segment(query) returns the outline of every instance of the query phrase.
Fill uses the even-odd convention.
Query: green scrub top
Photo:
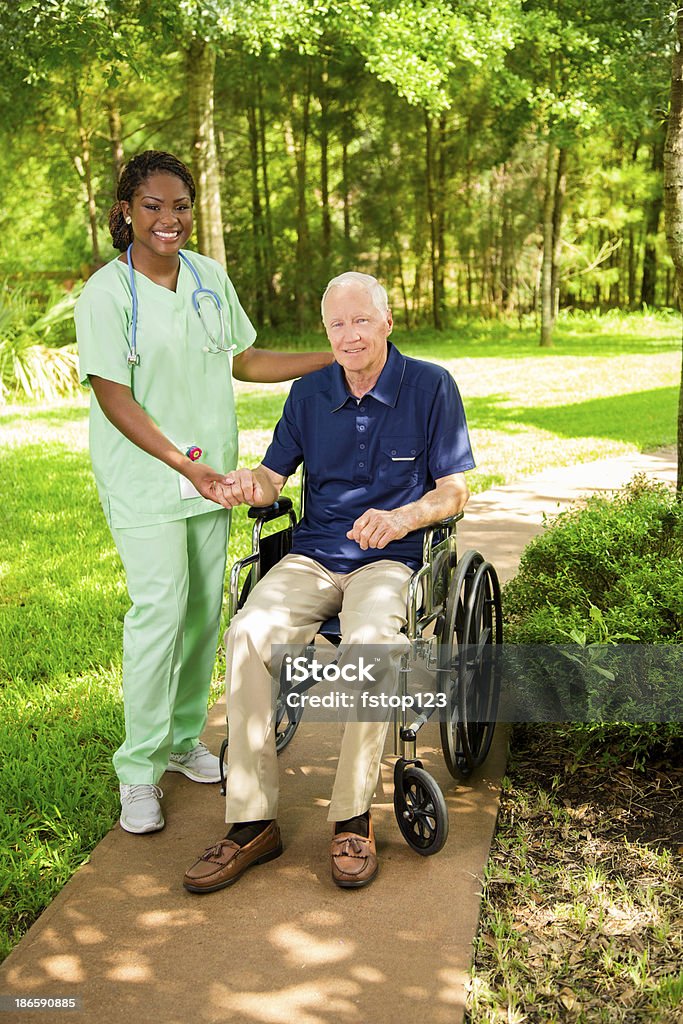
[[[138,302],[136,343],[141,362],[135,367],[128,364],[132,306],[128,266],[117,258],[96,272],[85,285],[75,309],[81,383],[89,387],[88,375],[94,375],[131,387],[135,399],[170,440],[182,449],[195,444],[203,450],[201,460],[223,474],[237,466],[238,446],[230,354],[204,350],[211,344],[191,300],[197,284],[182,259],[175,293],[134,270]],[[202,497],[181,498],[180,482],[186,478],[134,444],[107,420],[92,392],[90,410],[90,452],[100,500],[108,523],[115,528],[137,527],[176,520],[218,509],[219,505]],[[204,287],[215,291],[221,299],[227,346],[234,345],[233,356],[251,346],[257,334],[241,306],[229,277],[217,262],[196,252],[187,253]]]

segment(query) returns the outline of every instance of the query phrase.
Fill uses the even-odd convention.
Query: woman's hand
[[[183,474],[203,497],[227,508],[232,508],[237,502],[230,501],[224,486],[224,476],[208,465],[198,462],[192,462],[188,461],[188,466],[184,468]]]

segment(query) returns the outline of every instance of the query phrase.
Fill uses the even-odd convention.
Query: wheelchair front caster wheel
[[[415,765],[407,765],[401,773],[394,786],[394,809],[400,831],[411,848],[421,855],[426,856],[438,853],[445,844],[448,834],[448,814],[445,800],[440,788],[427,771]]]

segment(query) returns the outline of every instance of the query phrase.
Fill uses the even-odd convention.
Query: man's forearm
[[[356,519],[346,536],[357,541],[362,550],[373,548],[382,549],[395,540],[400,540],[408,534],[459,513],[464,507],[470,494],[465,481],[464,473],[458,473],[436,480],[436,488],[414,502],[389,510],[369,509]]]
[[[275,478],[275,474],[269,471],[261,463],[254,471],[254,476],[257,481],[261,491],[261,496],[259,501],[259,505],[264,506],[270,505],[277,501],[281,492],[284,481],[281,483],[279,479]]]
[[[451,482],[426,493],[421,499],[394,510],[401,517],[407,528],[407,532],[412,532],[461,512],[464,508],[469,498],[469,492],[463,476],[462,481]]]

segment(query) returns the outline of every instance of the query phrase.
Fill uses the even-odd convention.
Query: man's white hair
[[[372,276],[364,273],[353,271],[348,271],[337,276],[329,281],[321,300],[321,315],[324,323],[324,304],[330,290],[335,287],[342,287],[354,284],[360,284],[367,290],[375,307],[381,314],[386,315],[389,311],[388,297],[385,288]]]

